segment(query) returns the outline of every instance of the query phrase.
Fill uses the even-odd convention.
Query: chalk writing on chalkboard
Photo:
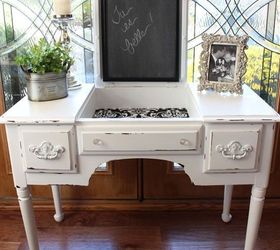
[[[129,34],[125,37],[123,42],[124,46],[120,48],[126,52],[127,52],[131,55],[134,55],[136,49],[141,42],[146,36],[150,27],[152,26],[153,22],[153,20],[151,10],[148,14],[148,19],[147,23],[144,28],[145,29],[138,28],[137,22],[136,22],[139,18],[136,13],[135,15],[133,12],[133,7],[129,7],[129,8],[125,10],[119,9],[117,5],[116,4],[113,14],[112,19],[112,23],[116,25],[120,26],[120,32],[126,33],[130,28],[134,26],[136,31],[131,35]]]
[[[151,2],[150,0],[103,0],[103,14],[102,18],[103,28],[103,80],[142,80],[146,81],[177,80],[179,75],[178,58],[179,48],[178,13],[178,0],[155,0]]]

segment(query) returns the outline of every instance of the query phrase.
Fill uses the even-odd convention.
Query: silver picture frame
[[[248,47],[247,45],[248,37],[247,35],[241,36],[213,35],[214,34],[203,34],[202,38],[203,40],[202,47],[202,51],[200,55],[199,69],[200,75],[198,89],[199,91],[212,89],[218,92],[227,92],[239,94],[243,94],[242,83],[242,78],[246,72],[247,58],[245,51]]]

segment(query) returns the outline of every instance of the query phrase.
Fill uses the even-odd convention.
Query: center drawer
[[[80,131],[79,145],[79,149],[80,153],[98,152],[105,151],[171,151],[175,150],[182,151],[193,151],[197,150],[200,146],[199,140],[200,136],[200,127],[193,127],[189,129],[177,131],[132,131],[134,132],[124,131],[111,132],[106,129],[106,132],[100,131],[88,130]]]

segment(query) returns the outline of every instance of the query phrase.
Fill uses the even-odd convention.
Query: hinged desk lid
[[[172,85],[185,82],[186,56],[186,29],[187,21],[186,16],[187,2],[184,0],[157,0],[153,1],[147,0],[136,1],[128,0],[105,0],[101,1],[94,1],[94,8],[96,20],[95,40],[96,52],[95,57],[96,83],[97,87],[126,85],[127,86],[146,86],[155,85],[159,86],[168,84]]]

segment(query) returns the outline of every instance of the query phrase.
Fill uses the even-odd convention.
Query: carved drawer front
[[[75,147],[75,136],[73,126],[26,126],[21,126],[20,131],[22,155],[26,169],[29,171],[40,170],[45,170],[57,172],[61,172],[75,170],[76,163],[75,156],[76,152]]]
[[[261,133],[262,125],[244,125],[219,125],[208,127],[206,132],[207,136],[206,140],[210,140],[210,143],[205,143],[206,146],[205,151],[206,160],[205,163],[205,172],[218,172],[222,171],[239,172],[248,171],[246,172],[256,171],[258,166],[259,147],[261,138]]]
[[[200,136],[200,126],[187,131],[179,131],[175,132],[165,131],[156,131],[128,132],[112,132],[108,131],[104,132],[98,131],[81,131],[80,153],[85,153],[105,151],[159,151],[168,150],[189,151],[193,151],[197,150],[200,146],[199,140]]]

